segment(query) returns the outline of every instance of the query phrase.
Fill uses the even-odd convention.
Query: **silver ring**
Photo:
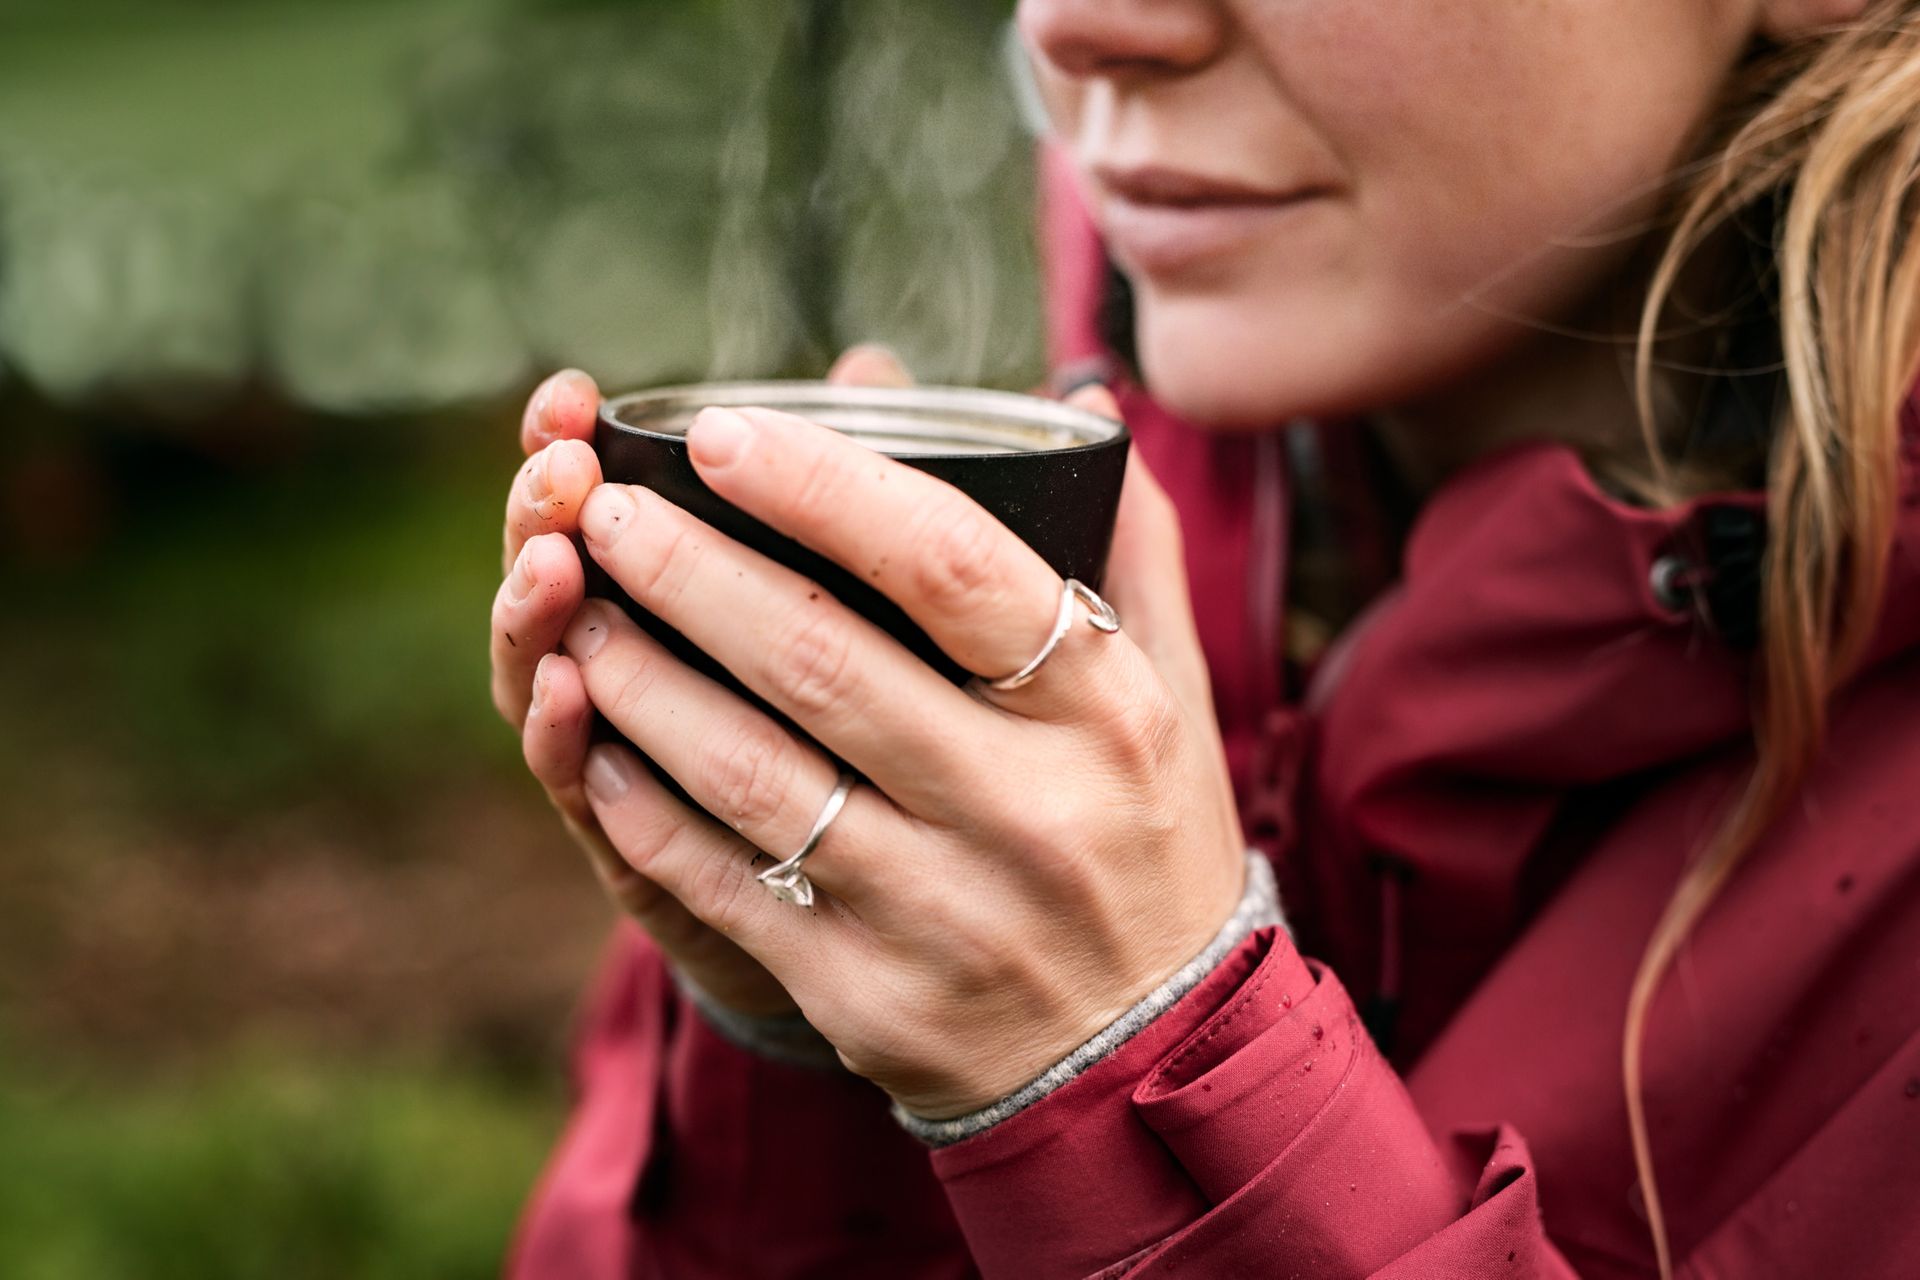
[[[801,848],[794,855],[758,873],[757,878],[778,900],[809,908],[814,902],[814,887],[802,870],[803,863],[815,850],[829,827],[841,811],[856,780],[852,772],[843,768],[832,792],[818,814]]]
[[[1102,632],[1110,634],[1119,630],[1120,624],[1116,611],[1095,592],[1077,579],[1067,578],[1063,582],[1058,610],[1052,630],[1038,653],[1021,668],[1009,675],[986,681],[987,687],[997,691],[1015,690],[1030,682],[1070,629],[1074,619],[1074,606],[1076,599],[1088,608],[1087,624]]]

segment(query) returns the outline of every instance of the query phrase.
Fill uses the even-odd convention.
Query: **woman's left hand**
[[[744,839],[730,858],[720,824],[674,799],[624,745],[596,746],[586,772],[591,805],[626,860],[765,965],[852,1070],[875,1081],[910,1112],[935,1119],[964,1113],[1015,1091],[1113,1020],[1202,949],[1231,913],[1244,884],[1243,847],[1186,592],[1179,532],[1170,504],[1135,458],[1129,469],[1106,589],[1124,629],[1105,635],[1077,621],[1029,685],[1009,692],[954,686],[810,581],[752,552],[645,489],[608,483],[593,490],[579,518],[588,551],[633,598],[705,650],[863,777],[804,869],[821,894],[811,911],[776,899],[756,878],[750,845],[780,858],[799,847],[836,782],[836,761],[746,702],[672,658],[611,603],[588,601],[565,635],[591,699],[618,729]],[[824,428],[771,410],[708,410],[689,428],[688,449],[703,480],[729,501],[875,584],[966,669],[995,677],[1021,668],[1039,649],[1056,616],[1062,582],[1037,554],[959,491]]]

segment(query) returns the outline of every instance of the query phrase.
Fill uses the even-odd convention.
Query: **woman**
[[[585,443],[597,390],[577,373],[544,384],[522,425],[531,458],[508,506],[509,573],[494,607],[495,695],[562,816],[633,919],[597,990],[581,1051],[579,1109],[522,1229],[521,1276],[1899,1275],[1920,1255],[1920,719],[1920,490],[1910,392],[1920,350],[1920,5],[1907,0],[1461,1],[1027,0],[1019,21],[1056,134],[1045,189],[1056,360],[1115,378],[1080,401],[1125,416],[1138,438],[1107,585],[1122,631],[1078,626],[1043,650],[1062,585],[1020,543],[948,491],[797,419],[708,411],[689,432],[694,463],[722,495],[873,579],[980,681],[956,692],[824,597],[643,491],[603,485]],[[679,665],[581,586],[584,551],[860,773],[849,793],[833,761]],[[752,855],[788,856],[820,825],[811,912],[764,892]],[[586,745],[594,707],[679,780],[707,813],[675,801],[624,747]],[[904,376],[883,354],[856,351],[835,372],[852,382]],[[1290,933],[1277,924],[1269,865],[1279,866]]]

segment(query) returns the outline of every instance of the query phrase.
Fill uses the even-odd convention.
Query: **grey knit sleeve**
[[[1015,1092],[974,1112],[945,1120],[931,1120],[913,1115],[895,1104],[893,1115],[907,1131],[933,1147],[949,1145],[974,1136],[1038,1102],[1113,1053],[1193,989],[1254,931],[1267,925],[1284,924],[1273,871],[1266,857],[1254,849],[1247,852],[1246,884],[1238,907],[1210,942],[1179,971],[1058,1063]]]
[[[1206,947],[1166,981],[1073,1052],[1014,1093],[972,1113],[945,1120],[928,1120],[894,1106],[894,1118],[910,1133],[932,1146],[945,1146],[966,1139],[1035,1104],[1117,1050],[1200,983],[1252,932],[1267,925],[1284,924],[1271,865],[1258,851],[1247,852],[1245,888],[1237,908]],[[719,1003],[676,968],[673,979],[703,1019],[722,1039],[759,1056],[791,1065],[834,1071],[845,1070],[832,1046],[801,1014],[767,1016],[742,1014]]]
[[[738,1012],[719,1003],[676,967],[672,970],[675,983],[710,1028],[725,1041],[760,1056],[789,1065],[832,1071],[845,1070],[833,1046],[798,1012],[785,1015],[751,1015]]]

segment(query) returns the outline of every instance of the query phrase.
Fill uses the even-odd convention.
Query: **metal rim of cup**
[[[600,420],[613,429],[670,442],[682,440],[688,425],[703,407],[760,407],[793,413],[841,430],[908,437],[915,435],[957,443],[981,443],[979,450],[943,448],[920,453],[899,449],[885,450],[892,457],[984,457],[1067,453],[1100,448],[1126,436],[1124,423],[1058,402],[1013,392],[960,387],[859,387],[809,381],[753,381],[686,384],[628,393],[608,399],[601,405]],[[1035,433],[1045,433],[1051,441],[1035,447]]]

